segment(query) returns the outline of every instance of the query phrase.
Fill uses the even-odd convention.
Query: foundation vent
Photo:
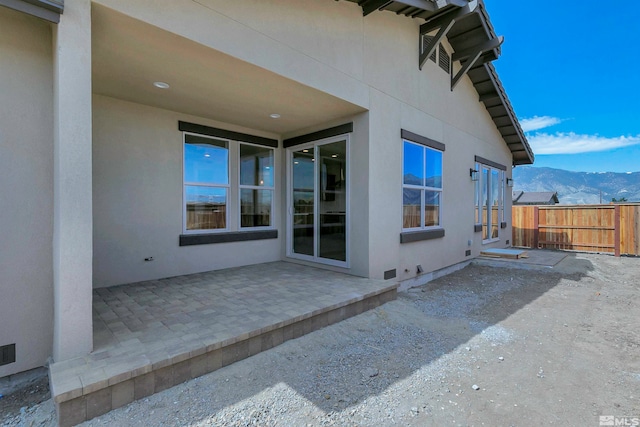
[[[393,270],[388,270],[384,272],[384,279],[387,280],[391,279],[396,277],[396,269],[391,269]]]
[[[465,252],[465,256],[470,256],[471,254],[471,250],[466,250]]]
[[[11,344],[0,347],[0,366],[6,365],[12,363],[16,362],[15,349],[15,344]]]

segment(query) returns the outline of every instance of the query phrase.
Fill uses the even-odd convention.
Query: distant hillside
[[[614,198],[618,199],[624,197],[630,202],[640,202],[640,172],[626,173],[601,173],[575,172],[552,168],[524,166],[518,166],[513,169],[514,186],[513,190],[532,191],[550,191],[557,192],[561,204],[596,204],[600,202],[600,192],[602,192],[602,203],[608,203]]]

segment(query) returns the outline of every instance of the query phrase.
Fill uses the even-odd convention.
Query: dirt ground
[[[588,254],[571,254],[554,268],[529,270],[474,265],[399,295],[397,301],[292,341],[255,356],[88,421],[85,425],[273,426],[379,426],[390,425],[421,426],[429,425],[512,426],[551,425],[600,426],[600,416],[630,417],[625,421],[632,423],[640,418],[640,259]],[[4,425],[54,425],[53,406],[50,399],[41,403],[1,406],[0,422]]]

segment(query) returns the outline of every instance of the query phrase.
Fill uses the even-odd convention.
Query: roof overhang
[[[61,14],[63,13],[64,7],[64,0],[0,0],[0,6],[4,6],[27,14],[32,15],[50,22],[59,23]]]
[[[420,39],[425,34],[438,31],[426,47],[420,43],[421,49],[418,53],[419,69],[445,36],[454,50],[451,60],[460,62],[459,70],[451,75],[451,89],[453,90],[465,74],[469,76],[479,96],[479,101],[484,103],[486,108],[513,156],[513,165],[533,164],[534,154],[521,128],[509,99],[494,67],[491,62],[499,57],[503,38],[496,35],[482,0],[348,0],[357,3],[362,7],[365,16],[376,11],[387,11],[413,18],[419,18],[425,21],[420,27]]]
[[[332,95],[323,90],[309,86],[153,25],[94,2],[92,6],[92,89],[95,94],[216,121],[287,138],[308,129],[324,126],[328,123],[344,123],[344,119],[365,112],[367,107]],[[154,81],[167,83],[171,86],[165,90],[154,86]],[[278,117],[272,119],[274,112]]]

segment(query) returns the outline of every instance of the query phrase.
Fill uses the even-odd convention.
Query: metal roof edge
[[[526,151],[529,162],[518,162],[513,164],[534,164],[535,156],[524,133],[518,120],[512,105],[507,95],[503,85],[493,64],[490,62],[483,64],[488,73],[500,98],[501,101],[508,113],[510,120],[520,139]]]
[[[534,164],[535,156],[523,131],[504,87],[493,64],[490,62],[484,64],[497,92],[499,95],[500,99],[508,113],[510,119],[524,147],[530,162],[514,162],[514,164]],[[490,38],[495,38],[497,35],[491,21],[483,0],[479,0],[479,12],[483,19],[480,20],[484,23]]]
[[[0,6],[4,6],[14,10],[28,14],[53,23],[59,23],[60,17],[64,10],[64,0],[0,0]]]

